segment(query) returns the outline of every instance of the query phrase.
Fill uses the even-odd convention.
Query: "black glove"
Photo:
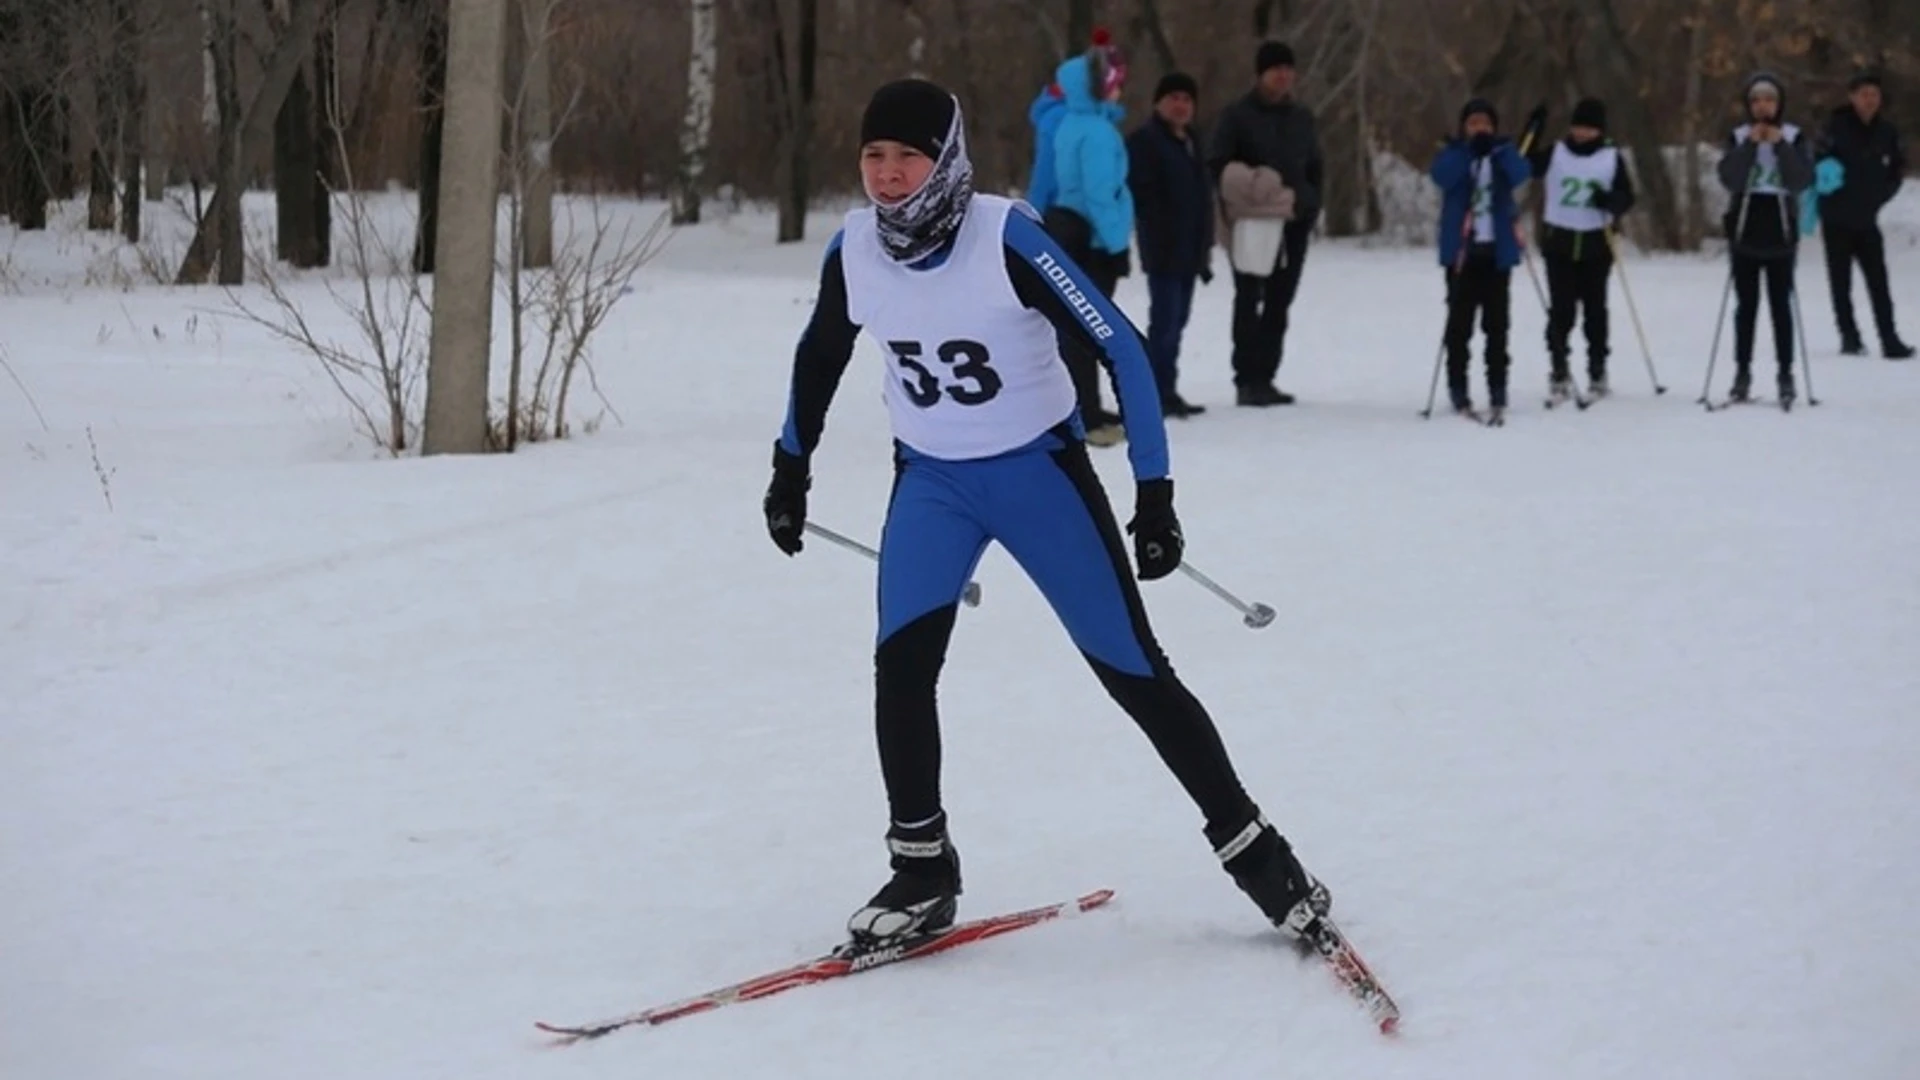
[[[1139,580],[1146,581],[1162,578],[1174,572],[1182,560],[1184,543],[1179,522],[1173,508],[1173,481],[1163,478],[1141,482],[1138,486],[1135,514],[1126,531],[1133,536]]]
[[[1611,202],[1611,192],[1606,189],[1595,189],[1589,195],[1589,206],[1594,209],[1602,211],[1609,211]]]
[[[1492,152],[1494,144],[1494,138],[1492,134],[1483,132],[1472,137],[1469,142],[1474,158],[1488,157]]]
[[[1113,277],[1116,281],[1130,276],[1132,269],[1130,248],[1125,248],[1108,256],[1109,266]]]
[[[763,501],[769,535],[778,548],[790,556],[798,553],[804,547],[802,536],[805,522],[810,481],[806,459],[787,453],[776,441],[773,457],[773,476]]]
[[[1200,268],[1198,275],[1199,280],[1202,285],[1209,285],[1213,279],[1214,275],[1209,261]]]

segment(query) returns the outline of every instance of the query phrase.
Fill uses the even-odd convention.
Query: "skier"
[[[1174,673],[1152,633],[1117,524],[1086,450],[1072,382],[1060,360],[1057,335],[1072,334],[1110,366],[1133,428],[1127,450],[1138,487],[1131,532],[1140,580],[1160,579],[1177,569],[1184,549],[1153,376],[1137,330],[1048,235],[1024,203],[973,191],[960,105],[946,89],[912,78],[876,90],[862,116],[860,168],[871,206],[853,211],[827,247],[816,305],[796,350],[785,426],[773,449],[773,477],[762,502],[770,537],[789,556],[802,550],[812,454],[860,330],[885,345],[884,391],[895,441],[895,480],[879,550],[876,679],[877,741],[890,814],[891,878],[848,921],[855,943],[886,943],[951,927],[962,885],[960,862],[942,805],[936,691],[962,590],[989,540],[1001,543],[1038,586],[1108,692],[1139,726],[1204,816],[1204,834],[1233,880],[1283,932],[1312,928],[1331,901],[1245,791],[1210,716]]]
[[[1819,168],[1830,160],[1841,167],[1841,185],[1818,200],[1832,303],[1842,338],[1841,352],[1846,355],[1864,355],[1866,351],[1854,313],[1851,294],[1851,269],[1855,260],[1860,264],[1884,358],[1901,361],[1915,356],[1914,347],[1902,341],[1897,333],[1886,265],[1884,240],[1876,218],[1883,207],[1893,199],[1903,182],[1905,158],[1897,128],[1883,115],[1881,82],[1875,74],[1862,73],[1849,81],[1849,104],[1832,111],[1819,141]]]
[[[1439,262],[1446,270],[1448,316],[1444,336],[1449,394],[1455,413],[1476,420],[1482,419],[1472,403],[1467,381],[1474,319],[1478,314],[1485,339],[1485,359],[1490,411],[1486,423],[1503,423],[1508,388],[1511,269],[1520,261],[1514,190],[1532,176],[1531,168],[1509,139],[1497,135],[1498,115],[1492,103],[1477,97],[1461,108],[1458,131],[1431,163],[1430,178],[1443,191],[1438,238]]]
[[[1731,401],[1750,400],[1752,358],[1761,281],[1764,274],[1777,362],[1777,387],[1782,406],[1790,405],[1797,394],[1792,368],[1794,353],[1793,281],[1798,241],[1798,197],[1813,183],[1813,165],[1799,127],[1780,121],[1785,109],[1782,81],[1770,73],[1757,73],[1746,81],[1744,93],[1748,122],[1734,129],[1717,170],[1721,184],[1733,195],[1722,223],[1729,240],[1732,279],[1736,297],[1734,355],[1735,375],[1730,394]]]
[[[1635,190],[1616,146],[1606,137],[1607,119],[1604,102],[1591,98],[1578,102],[1571,115],[1566,139],[1528,153],[1533,174],[1544,177],[1545,203],[1541,249],[1546,265],[1550,302],[1546,339],[1551,363],[1549,394],[1553,402],[1564,402],[1574,393],[1569,358],[1571,332],[1578,313],[1584,320],[1590,397],[1599,398],[1608,395],[1607,360],[1609,353],[1608,282],[1614,264],[1610,231],[1615,221],[1635,204]]]

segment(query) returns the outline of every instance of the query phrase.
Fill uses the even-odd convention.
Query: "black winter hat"
[[[1857,90],[1864,86],[1870,86],[1883,89],[1881,77],[1876,71],[1859,71],[1849,79],[1847,86],[1849,92]]]
[[[1274,67],[1296,67],[1294,50],[1288,45],[1278,41],[1269,40],[1262,43],[1256,51],[1255,63],[1257,76]]]
[[[1763,71],[1751,75],[1743,84],[1741,98],[1742,104],[1747,107],[1750,115],[1750,104],[1755,89],[1762,86],[1770,88],[1778,101],[1778,108],[1776,118],[1785,115],[1787,104],[1784,82],[1775,74]]]
[[[1166,96],[1175,93],[1185,93],[1191,97],[1198,99],[1198,88],[1196,80],[1186,73],[1175,71],[1163,75],[1155,87],[1152,100],[1156,103]]]
[[[946,145],[956,110],[956,103],[951,93],[935,84],[921,79],[905,79],[885,84],[874,92],[862,117],[860,132],[861,146],[880,139],[898,140],[937,161]]]
[[[1586,98],[1577,103],[1571,114],[1570,126],[1592,127],[1604,131],[1607,126],[1607,112],[1603,102],[1594,98]]]
[[[1461,109],[1458,120],[1459,124],[1463,127],[1468,118],[1477,114],[1485,114],[1491,121],[1497,130],[1499,123],[1499,116],[1497,110],[1489,100],[1477,97],[1468,101]]]

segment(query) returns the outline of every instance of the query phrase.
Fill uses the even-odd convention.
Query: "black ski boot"
[[[946,815],[942,813],[932,821],[911,827],[893,825],[886,836],[894,875],[849,921],[848,930],[856,944],[867,945],[943,932],[953,925],[957,911],[957,899],[962,890],[959,856],[946,834]]]
[[[1750,400],[1751,386],[1751,372],[1750,367],[1743,365],[1738,365],[1729,394],[1729,402],[1746,402]]]
[[[1261,813],[1242,829],[1224,839],[1209,832],[1209,839],[1228,874],[1277,928],[1298,938],[1316,917],[1328,914],[1332,903],[1329,890],[1302,867],[1289,844]]]

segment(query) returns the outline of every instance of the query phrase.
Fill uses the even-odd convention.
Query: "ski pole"
[[[1208,590],[1243,614],[1245,625],[1253,629],[1261,629],[1271,624],[1276,616],[1275,610],[1264,603],[1247,604],[1184,560],[1179,565],[1179,569]]]
[[[1613,228],[1609,225],[1604,231],[1620,280],[1651,382],[1657,395],[1663,395],[1668,390],[1658,379],[1648,343],[1631,289],[1618,242]]]
[[[1810,352],[1807,347],[1803,321],[1801,317],[1797,283],[1797,254],[1789,257],[1788,268],[1791,300],[1796,333],[1802,357],[1802,366],[1807,385],[1809,407],[1816,406],[1820,403],[1815,393],[1811,372]],[[1783,236],[1794,238],[1793,224],[1786,209],[1786,199],[1781,199],[1780,204],[1782,220]]]
[[[847,549],[864,555],[877,562],[879,558],[878,551],[858,541],[812,522],[807,522],[804,526],[805,531]],[[969,607],[978,607],[981,601],[981,588],[977,582],[968,581],[963,591],[962,599]]]
[[[1733,290],[1735,273],[1732,260],[1736,257],[1733,250],[1743,232],[1750,201],[1750,191],[1742,190],[1740,207],[1733,235],[1728,238],[1730,264],[1717,319],[1701,396],[1698,402],[1711,412],[1714,408],[1710,400],[1711,377],[1717,360],[1718,347],[1724,328],[1728,304]]]
[[[1431,418],[1437,394],[1437,388],[1446,346],[1443,332],[1443,339],[1437,352],[1433,368],[1428,399],[1425,407],[1420,414],[1422,418]]]

